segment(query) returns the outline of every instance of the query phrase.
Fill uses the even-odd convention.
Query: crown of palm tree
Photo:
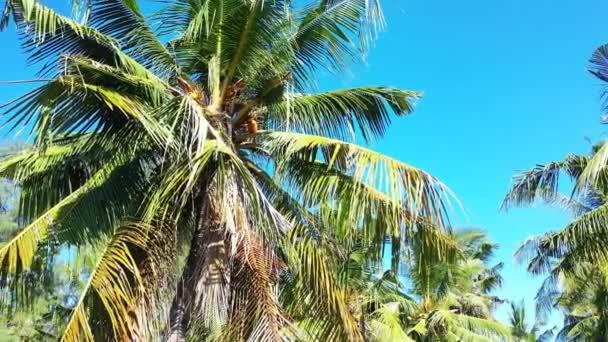
[[[28,293],[24,280],[34,267],[41,247],[53,231],[60,243],[103,245],[103,250],[68,323],[62,340],[148,339],[165,331],[167,340],[181,341],[192,331],[212,337],[276,341],[306,334],[321,340],[362,338],[332,269],[332,250],[323,237],[336,232],[322,215],[329,207],[332,217],[342,217],[341,235],[356,231],[379,250],[386,236],[403,238],[421,222],[440,226],[445,221],[448,191],[441,183],[425,172],[354,143],[358,135],[366,142],[382,137],[393,115],[410,114],[417,93],[388,87],[364,87],[315,93],[315,78],[320,72],[341,72],[346,64],[359,60],[384,20],[378,3],[365,0],[315,1],[298,6],[288,1],[198,0],[166,0],[161,10],[146,20],[135,0],[90,0],[81,7],[81,20],[68,19],[34,0],[7,0],[1,24],[4,28],[12,18],[18,27],[31,63],[42,65],[40,73],[47,82],[5,106],[4,121],[12,132],[30,132],[34,142],[32,148],[3,160],[0,175],[17,181],[22,188],[20,215],[28,225],[0,251],[1,286],[12,288],[11,302],[18,303]],[[291,318],[280,298],[285,277],[297,296],[291,298],[312,320],[305,330]]]

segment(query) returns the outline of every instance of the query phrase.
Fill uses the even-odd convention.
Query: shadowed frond
[[[64,213],[74,206],[82,195],[103,183],[107,178],[114,165],[110,165],[110,167],[100,170],[88,181],[82,186],[64,198],[58,203],[23,229],[19,234],[8,243],[0,249],[0,264],[2,267],[3,274],[16,272],[29,269],[37,247],[39,242],[45,239],[51,226],[59,219],[59,215]]]
[[[565,172],[574,182],[578,179],[586,168],[589,161],[589,157],[570,154],[562,161],[554,162],[544,165],[539,165],[533,169],[522,173],[516,176],[509,190],[502,203],[502,209],[506,210],[513,206],[522,205],[529,205],[539,199],[550,203],[556,201],[559,193],[559,185],[560,173]]]
[[[391,121],[389,109],[398,116],[412,113],[412,101],[420,96],[415,92],[383,87],[364,87],[348,89],[338,90],[317,94],[307,94],[301,95],[285,94],[286,99],[279,103],[270,105],[266,117],[266,128],[277,130],[292,130],[298,132],[334,137],[350,141],[355,140],[355,133],[360,132],[367,143],[375,139],[383,136]]]
[[[290,232],[290,237],[285,247],[294,283],[284,295],[283,301],[289,311],[304,316],[305,320],[298,325],[314,339],[321,340],[332,340],[336,339],[357,340],[361,338],[356,322],[346,303],[346,295],[343,289],[339,288],[334,273],[334,265],[325,246],[321,244],[309,230],[303,227],[297,227]]]

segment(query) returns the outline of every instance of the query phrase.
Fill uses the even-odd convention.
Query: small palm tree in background
[[[523,299],[520,303],[510,302],[510,315],[509,319],[514,340],[520,342],[546,342],[551,341],[554,337],[554,328],[542,331],[543,322],[536,320],[530,329],[528,325],[524,302]]]
[[[342,72],[347,63],[359,60],[383,22],[378,2],[363,0],[315,1],[294,4],[288,1],[166,0],[148,22],[135,0],[83,0],[78,20],[67,18],[34,0],[7,0],[1,24],[3,28],[14,20],[31,63],[41,65],[42,85],[4,106],[3,122],[13,133],[25,131],[33,136],[33,147],[0,162],[0,174],[21,186],[19,217],[24,224],[19,234],[0,249],[0,285],[8,294],[7,306],[24,302],[51,261],[47,242],[51,237],[61,245],[93,246],[101,251],[66,324],[61,340],[143,340],[228,339],[262,341],[289,339],[329,340],[360,340],[364,337],[348,299],[347,287],[335,275],[339,258],[335,234],[346,238],[338,240],[342,248],[352,248],[360,237],[372,252],[367,254],[379,261],[386,237],[397,242],[395,250],[400,250],[410,236],[444,225],[448,198],[445,186],[423,171],[355,144],[355,136],[367,143],[382,137],[392,118],[410,113],[417,92],[374,86],[315,93],[316,75],[325,72]],[[335,217],[345,224],[333,226]]]
[[[556,308],[564,312],[565,320],[563,328],[557,333],[556,341],[603,341],[608,340],[608,268],[587,263],[583,263],[561,280],[562,291],[553,298]]]
[[[412,258],[406,272],[413,288],[409,289],[389,272],[372,280],[364,281],[369,286],[358,292],[365,333],[369,341],[487,341],[510,340],[511,329],[492,318],[492,310],[501,301],[490,293],[502,283],[499,271],[501,265],[491,266],[486,263],[496,246],[487,240],[487,236],[479,230],[468,229],[449,233],[436,232],[433,237],[429,236],[430,230],[418,232],[412,236],[411,247],[407,254]],[[437,253],[442,250],[446,257]],[[356,277],[351,283],[358,283]]]

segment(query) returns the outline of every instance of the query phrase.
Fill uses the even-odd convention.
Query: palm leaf
[[[514,181],[503,201],[502,206],[505,210],[514,205],[527,205],[532,204],[536,199],[541,199],[547,202],[554,202],[559,193],[559,181],[561,172],[565,172],[572,180],[576,181],[581,175],[586,168],[589,161],[588,157],[570,154],[562,161],[549,163],[545,165],[539,165],[531,170],[523,172],[514,178]]]
[[[390,114],[389,109],[398,116],[408,114],[413,111],[412,101],[420,95],[415,92],[383,87],[363,87],[338,90],[317,94],[296,95],[286,94],[286,99],[279,103],[270,105],[265,119],[267,128],[275,130],[288,130],[349,140],[354,140],[356,132],[360,132],[367,143],[375,138],[382,137],[390,123]]]
[[[91,179],[78,189],[74,191],[26,227],[13,239],[0,249],[0,264],[4,274],[9,273],[14,273],[20,270],[27,270],[31,265],[38,243],[46,238],[49,230],[59,217],[59,215],[75,205],[81,195],[103,183],[108,175],[109,170],[104,168],[96,173]]]
[[[334,139],[318,136],[297,133],[277,132],[263,133],[259,138],[264,146],[274,158],[278,169],[290,162],[297,160],[315,161],[318,155],[323,156],[325,162],[331,167],[342,171],[350,175],[356,180],[386,194],[392,202],[404,205],[412,215],[424,217],[428,220],[443,225],[445,220],[451,194],[447,187],[432,176],[418,169],[401,162],[368,149],[349,143]],[[354,192],[353,200],[358,194]]]
[[[138,298],[143,290],[143,284],[138,264],[132,253],[132,248],[136,247],[144,249],[147,244],[147,234],[136,227],[131,227],[120,231],[112,237],[96,266],[94,267],[70,318],[61,338],[62,341],[95,341],[93,332],[101,328],[93,323],[108,325],[113,329],[113,335],[116,340],[131,339],[139,335],[141,327],[136,326],[138,311]],[[86,308],[97,305],[97,310],[90,311]],[[100,316],[95,319],[92,315]]]

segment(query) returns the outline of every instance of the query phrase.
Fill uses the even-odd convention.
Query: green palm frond
[[[53,110],[53,116],[52,125],[45,129],[55,135],[63,135],[93,133],[107,133],[111,130],[118,130],[125,127],[130,123],[137,123],[157,142],[164,145],[171,140],[167,128],[162,126],[157,120],[148,113],[148,105],[137,97],[130,94],[122,94],[120,90],[100,85],[84,83],[80,77],[70,75],[57,78],[32,92],[28,97],[20,99],[5,111],[6,125],[11,125],[9,131],[14,132],[24,129],[34,129],[30,124],[35,117],[32,113],[43,113],[45,109],[49,108]],[[136,129],[131,133],[138,133]]]
[[[299,63],[294,66],[294,72],[298,83],[311,85],[311,74],[318,68],[333,71],[343,70],[349,62],[358,61],[365,52],[367,46],[373,39],[378,30],[383,29],[384,23],[382,11],[377,1],[350,0],[327,1],[321,0],[308,5],[295,15],[301,18],[292,39],[296,57]],[[360,34],[359,40],[353,39]]]
[[[457,314],[447,311],[442,312],[446,319],[451,321],[451,324],[461,327],[474,334],[486,337],[490,340],[503,339],[507,341],[511,340],[511,332],[510,328],[496,321],[464,315]]]
[[[164,44],[159,40],[147,23],[140,10],[136,1],[124,0],[93,0],[91,3],[88,24],[96,28],[101,32],[116,39],[121,44],[121,49],[131,56],[143,66],[152,71],[166,78],[175,76],[176,74],[174,57]]]
[[[396,303],[391,303],[387,304],[383,304],[382,307],[374,311],[374,319],[369,323],[372,337],[371,341],[381,342],[396,341],[411,342],[416,341],[410,337],[404,329],[404,327],[399,317],[399,305]]]
[[[278,169],[287,163],[297,160],[315,161],[319,156],[333,169],[337,169],[350,175],[358,181],[386,194],[392,202],[404,205],[414,216],[423,216],[431,222],[436,222],[441,225],[444,223],[450,203],[450,198],[443,197],[450,193],[446,186],[430,175],[414,167],[360,146],[334,139],[318,136],[298,133],[278,132],[263,133],[258,137],[264,146],[274,158]]]
[[[80,186],[96,172],[116,158],[116,146],[111,143],[91,140],[89,135],[73,136],[47,143],[43,146],[26,149],[13,156],[9,156],[0,163],[0,175],[20,185],[21,191],[20,206],[20,215],[26,222],[36,218],[67,195]],[[133,152],[133,150],[125,150],[123,156]]]
[[[67,196],[26,227],[14,238],[8,243],[0,249],[0,264],[2,267],[3,274],[10,273],[15,273],[21,270],[28,270],[31,264],[39,241],[44,240],[47,235],[49,230],[59,217],[59,215],[73,207],[82,195],[103,183],[108,176],[108,169],[104,168],[96,173],[90,180]]]
[[[583,259],[599,262],[607,261],[608,255],[603,247],[605,243],[606,229],[605,223],[608,218],[608,205],[603,205],[580,216],[565,226],[562,230],[554,232],[542,239],[547,244],[551,251],[551,255],[555,257],[561,257],[569,251],[581,251],[575,255]]]
[[[67,194],[61,200],[42,212],[17,235],[0,249],[0,274],[3,279],[2,286],[19,288],[25,279],[22,275],[30,273],[34,262],[40,253],[45,251],[42,247],[45,243],[50,234],[61,243],[67,243],[79,245],[98,239],[100,235],[112,230],[125,216],[135,213],[137,208],[132,204],[136,197],[141,196],[145,191],[147,181],[140,173],[134,172],[140,165],[140,159],[131,160],[128,156],[121,159],[119,154],[110,159],[79,187]],[[23,296],[21,292],[16,292],[10,303],[19,304],[28,299],[29,289],[24,287]],[[99,206],[104,203],[114,203],[113,207]],[[27,184],[23,184],[23,191],[27,190]]]
[[[289,263],[294,277],[293,284],[285,294],[289,311],[298,313],[310,318],[301,326],[315,339],[323,340],[342,339],[348,340],[352,339],[357,340],[361,338],[357,325],[347,305],[344,290],[338,287],[337,280],[333,272],[334,264],[326,248],[315,239],[304,227],[293,229],[290,233],[290,238],[286,245]]]
[[[356,132],[360,132],[365,140],[369,142],[375,138],[382,137],[390,123],[390,114],[389,109],[398,116],[411,113],[413,109],[411,102],[420,96],[416,92],[384,87],[363,87],[338,90],[317,94],[306,94],[302,95],[286,94],[284,100],[276,104],[271,104],[268,108],[268,113],[265,118],[267,129],[286,130],[307,133],[354,141]]]
[[[74,20],[59,15],[51,9],[41,4],[37,1],[25,0],[10,0],[6,2],[4,14],[0,25],[5,28],[11,17],[26,34],[23,35],[25,49],[30,53],[29,62],[34,63],[44,63],[40,74],[49,74],[60,67],[57,59],[66,54],[78,54],[94,57],[98,60],[111,63],[128,62],[127,58],[123,58],[117,47],[117,42],[113,39],[90,27],[82,25]]]
[[[374,243],[378,248],[382,248],[386,237],[407,238],[412,226],[418,221],[405,207],[390,201],[387,195],[359,182],[352,177],[330,169],[325,164],[317,162],[299,161],[282,167],[275,171],[275,177],[291,188],[294,195],[294,199],[299,200],[307,207],[320,208],[318,215],[325,221],[325,225],[335,227],[335,233],[343,237],[347,237],[360,232],[369,241]],[[330,210],[326,207],[327,202],[335,204]]]
[[[581,156],[570,154],[562,161],[549,163],[545,165],[539,165],[533,169],[522,173],[515,177],[513,183],[503,201],[502,205],[502,209],[507,209],[512,206],[519,205],[528,205],[539,199],[543,200],[550,203],[555,201],[559,193],[559,185],[560,173],[564,172],[569,176],[571,180],[575,181],[579,178],[586,168],[589,162],[589,158],[585,156]]]

